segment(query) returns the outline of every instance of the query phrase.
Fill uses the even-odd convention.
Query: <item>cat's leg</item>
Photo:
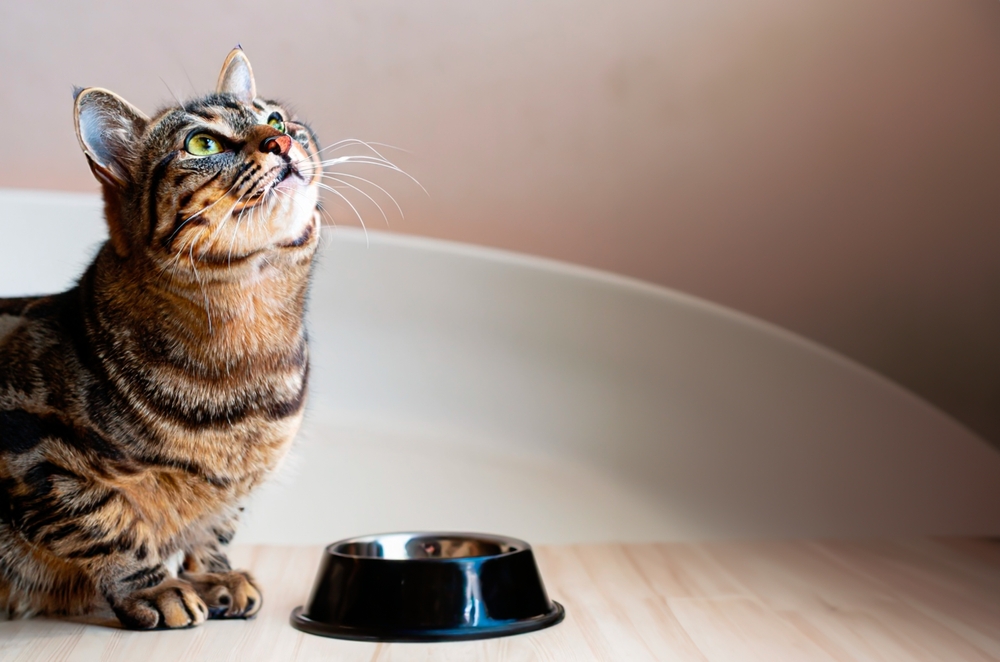
[[[60,574],[67,575],[65,582],[73,583],[71,575],[75,573],[85,576],[105,599],[124,627],[138,630],[184,628],[202,624],[209,616],[208,607],[192,584],[184,579],[172,577],[163,561],[155,552],[155,540],[143,534],[141,526],[130,526],[125,512],[103,513],[98,510],[94,514],[120,518],[116,522],[126,524],[118,531],[99,536],[93,529],[88,531],[69,517],[61,523],[62,529],[48,534],[61,536],[53,546],[60,550]],[[70,535],[62,535],[68,529],[75,531]]]
[[[13,476],[0,483],[0,497],[4,497],[10,512],[5,542],[17,542],[21,549],[13,554],[23,562],[15,568],[24,579],[18,588],[21,603],[36,605],[39,613],[79,613],[87,608],[90,596],[102,595],[125,627],[134,629],[177,628],[198,625],[208,618],[208,608],[190,582],[170,577],[162,561],[170,552],[170,543],[159,538],[156,526],[151,526],[125,495],[104,483],[94,481],[48,458],[21,454],[18,464],[9,463],[6,470]],[[33,560],[35,570],[28,574],[24,563]]]
[[[157,549],[156,541],[140,520],[134,520],[116,535],[91,542],[91,546],[79,549],[69,555],[92,579],[124,627],[138,630],[185,628],[199,625],[209,618],[209,609],[193,585],[184,579],[172,577]],[[126,512],[119,510],[120,521],[128,521]]]
[[[262,605],[261,590],[249,572],[232,569],[224,548],[231,540],[235,531],[235,517],[209,529],[202,542],[195,545],[186,553],[179,576],[190,583],[209,607],[209,618],[251,618],[258,613]]]

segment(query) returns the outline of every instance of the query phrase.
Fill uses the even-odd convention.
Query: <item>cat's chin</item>
[[[296,174],[291,174],[275,186],[274,191],[285,191],[284,197],[291,202],[290,216],[292,220],[273,241],[273,246],[279,249],[292,249],[307,246],[318,232],[318,219],[314,209],[319,196],[315,188],[311,187]]]
[[[315,220],[311,220],[307,225],[302,233],[294,240],[278,244],[278,248],[287,249],[300,248],[310,243],[318,231]]]

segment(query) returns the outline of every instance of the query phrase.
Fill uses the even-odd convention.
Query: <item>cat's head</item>
[[[284,106],[258,97],[250,62],[239,47],[228,54],[213,94],[166,109],[150,118],[116,94],[100,88],[82,89],[75,96],[76,133],[92,170],[103,187],[112,245],[120,259],[150,262],[162,271],[193,274],[198,278],[232,279],[247,271],[307,262],[316,250],[320,226],[317,205],[321,168],[315,134]]]

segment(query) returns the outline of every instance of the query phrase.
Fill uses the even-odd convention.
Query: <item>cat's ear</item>
[[[114,93],[100,88],[88,88],[77,91],[75,95],[75,122],[78,139],[96,177],[108,185],[120,188],[127,184],[131,178],[130,167],[138,157],[135,151],[139,138],[150,121],[142,112]]]
[[[256,89],[252,69],[249,61],[241,48],[237,47],[232,50],[226,59],[219,76],[216,92],[220,94],[229,94],[234,96],[245,103],[250,104],[256,97]]]

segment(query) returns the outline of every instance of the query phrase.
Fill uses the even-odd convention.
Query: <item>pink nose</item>
[[[259,148],[261,152],[276,154],[282,156],[287,155],[291,147],[292,139],[286,135],[278,135],[265,138],[260,144]]]

